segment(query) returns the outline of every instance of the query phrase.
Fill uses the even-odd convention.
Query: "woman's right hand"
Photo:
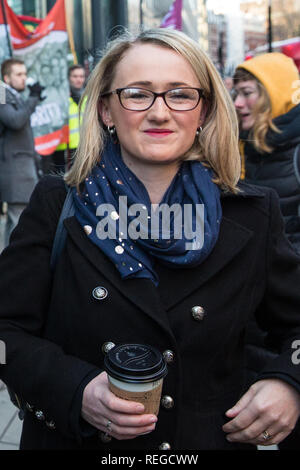
[[[141,435],[146,434],[154,430],[158,418],[152,414],[143,414],[144,410],[144,406],[139,403],[118,398],[109,390],[108,381],[106,372],[102,372],[86,385],[83,393],[82,408],[81,415],[86,421],[96,428],[119,440],[132,439]]]

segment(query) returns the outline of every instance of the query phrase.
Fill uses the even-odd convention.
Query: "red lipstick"
[[[168,129],[154,128],[152,130],[152,128],[144,131],[146,134],[157,137],[163,137],[169,135],[173,133],[174,132]]]

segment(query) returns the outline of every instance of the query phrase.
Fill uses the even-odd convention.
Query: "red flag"
[[[8,21],[6,8],[7,4],[6,5],[6,0],[0,0],[0,63],[2,63],[7,58],[12,56],[12,46],[10,36]]]
[[[14,49],[21,49],[29,46],[35,43],[53,31],[66,31],[64,0],[57,0],[54,6],[43,21],[41,21],[33,32],[29,32],[22,23],[18,17],[9,6],[6,0],[4,0],[8,21],[10,27],[12,44]]]
[[[281,47],[281,51],[286,55],[292,58],[294,61],[299,71],[300,71],[300,40],[297,42],[292,43]]]
[[[182,0],[174,0],[174,1],[165,17],[164,17],[160,26],[162,28],[167,28],[181,30],[182,28]]]
[[[45,18],[37,26],[33,31],[28,31],[18,17],[8,5],[6,0],[2,0],[5,7],[6,17],[9,29],[10,37],[15,57],[19,58],[25,62],[28,74],[32,81],[39,81],[45,88],[44,94],[45,100],[40,102],[31,116],[31,125],[33,130],[36,151],[42,155],[50,155],[60,143],[66,143],[68,139],[68,123],[69,87],[67,70],[68,38],[66,26],[64,0],[57,0],[54,6]],[[4,24],[4,19],[0,11],[0,38],[1,36],[1,28]],[[3,54],[8,56],[6,49]],[[0,60],[1,58],[1,46],[0,48]]]
[[[32,33],[36,28],[38,24],[39,24],[43,21],[42,20],[34,17],[23,15],[18,15],[18,18],[28,31]]]

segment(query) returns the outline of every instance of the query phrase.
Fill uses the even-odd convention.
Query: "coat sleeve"
[[[82,384],[88,378],[90,380],[101,372],[98,368],[76,357],[64,353],[60,346],[43,338],[44,325],[46,321],[52,285],[52,278],[50,268],[50,256],[59,213],[54,213],[53,206],[59,204],[57,194],[60,193],[60,209],[66,194],[63,186],[45,190],[43,178],[35,188],[28,206],[22,214],[18,225],[12,235],[10,245],[0,255],[0,340],[6,344],[6,364],[0,366],[0,376],[2,380],[35,409],[43,411],[47,420],[54,421],[57,430],[67,437],[76,438],[70,424],[69,414],[72,408],[73,400]]]
[[[14,130],[19,130],[23,128],[27,124],[30,117],[39,101],[38,97],[29,97],[23,106],[16,106],[9,102],[5,104],[0,104],[0,122],[7,128]]]
[[[259,325],[267,332],[266,343],[269,348],[279,352],[270,360],[266,364],[256,380],[272,377],[281,378],[295,387],[300,393],[300,259],[285,236],[283,219],[280,212],[278,196],[274,191],[270,191],[270,221],[269,234],[267,242],[267,255],[266,277],[267,281],[264,299],[259,308],[256,317]]]

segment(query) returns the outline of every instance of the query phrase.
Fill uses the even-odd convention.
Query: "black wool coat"
[[[300,175],[300,103],[287,113],[275,118],[274,122],[280,131],[280,133],[269,130],[267,137],[267,142],[274,150],[270,153],[261,153],[257,151],[247,133],[242,133],[242,139],[245,139],[245,145],[244,149],[245,157],[245,182],[261,186],[271,187],[276,191],[279,197],[281,210],[285,221],[285,228],[288,238],[296,250],[300,255],[300,180],[298,175]]]
[[[87,237],[75,217],[65,219],[67,238],[65,248],[58,261],[54,274],[50,270],[49,263],[53,239],[60,211],[66,194],[63,182],[57,177],[46,177],[37,186],[12,236],[10,245],[0,256],[0,339],[6,343],[7,355],[6,365],[0,366],[0,377],[27,402],[21,445],[22,449],[137,449],[158,450],[162,443],[168,443],[171,449],[235,449],[240,445],[227,442],[221,426],[226,422],[225,411],[235,404],[245,390],[244,356],[244,334],[249,317],[255,313],[261,327],[267,330],[269,341],[281,346],[281,354],[265,366],[260,378],[276,377],[285,380],[300,390],[300,367],[293,359],[295,340],[300,338],[300,261],[283,234],[283,224],[275,191],[241,184],[239,195],[222,194],[223,214],[219,238],[210,256],[198,267],[182,270],[171,270],[157,263],[156,267],[160,281],[158,289],[147,279],[130,279],[122,281],[114,265]],[[103,442],[103,435],[80,418],[81,398],[85,385],[103,370],[106,342],[120,343],[133,342],[151,344],[164,353],[168,361],[168,374],[164,380],[163,394],[173,398],[171,408],[160,407],[157,426],[152,433],[132,440]],[[108,291],[105,298],[95,299],[93,289],[102,286]],[[205,315],[194,319],[193,306],[202,306]]]

